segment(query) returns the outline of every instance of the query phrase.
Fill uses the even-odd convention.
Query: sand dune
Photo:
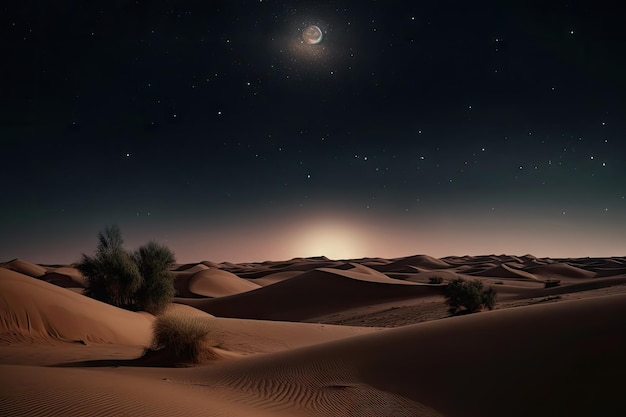
[[[200,263],[210,268],[221,268],[221,265],[218,263],[213,262],[211,261],[205,260]]]
[[[344,415],[339,410],[349,410],[359,415],[438,415],[421,410],[422,406],[432,407],[445,416],[553,416],[620,415],[615,412],[626,410],[619,394],[626,361],[622,354],[626,339],[623,327],[626,310],[626,295],[511,309],[420,324],[275,355],[198,371],[194,378],[216,380],[221,384],[235,387],[238,394],[232,397],[239,403],[262,405],[279,403],[286,407],[295,402],[313,415]]]
[[[67,288],[74,288],[81,286],[69,276],[64,274],[60,274],[56,272],[49,272],[44,275],[40,279],[44,281],[60,287]]]
[[[413,286],[417,284],[411,283],[401,280],[394,279],[384,274],[367,267],[355,264],[353,269],[320,268],[316,270],[344,277],[357,281],[361,281],[384,284],[388,284],[408,286]]]
[[[287,415],[276,411],[266,412],[258,407],[241,405],[221,398],[223,389],[208,390],[199,388],[198,384],[172,382],[170,378],[152,378],[107,372],[99,368],[91,370],[0,365],[0,386],[6,388],[0,396],[0,415],[32,417],[47,416],[175,416],[192,416],[235,417],[250,416],[269,417]]]
[[[64,288],[86,288],[88,285],[86,278],[75,268],[65,267],[61,267],[53,269],[42,276],[39,277],[39,279]]]
[[[68,276],[78,283],[81,284],[85,284],[85,278],[82,274],[77,268],[73,267],[68,267],[62,266],[64,267],[57,267],[49,271]]]
[[[215,315],[226,317],[297,321],[360,305],[373,304],[392,299],[410,298],[431,295],[442,290],[379,275],[355,270],[340,270],[329,268],[322,268],[300,274],[289,279],[252,291],[227,297],[208,300],[179,299],[179,301]]]
[[[278,270],[285,271],[306,271],[318,268],[327,267],[336,267],[343,264],[345,262],[329,260],[325,258],[314,257],[316,258],[296,258],[288,261],[278,262],[268,262],[263,264],[263,268],[256,268],[250,265],[246,267],[248,273],[256,274],[264,270],[267,273],[273,273]],[[246,277],[250,278],[253,276],[247,276],[246,272],[241,271],[239,267],[231,265],[231,272],[237,273],[242,272]]]
[[[241,354],[253,354],[275,352],[346,338],[368,333],[380,331],[380,328],[325,325],[313,323],[299,323],[276,321],[224,318],[215,317],[211,321],[212,329],[211,338],[215,340],[219,346],[231,352]]]
[[[299,323],[276,321],[256,320],[216,317],[187,305],[172,304],[166,313],[181,316],[192,316],[205,321],[211,329],[209,336],[210,346],[238,355],[247,355],[276,352],[297,348],[374,332],[382,330],[382,328],[326,325],[313,323]]]
[[[45,268],[39,265],[37,265],[21,259],[15,259],[0,266],[3,268],[8,269],[26,275],[33,277],[41,277],[47,272]]]
[[[189,291],[195,294],[210,297],[221,297],[240,293],[253,290],[259,288],[260,286],[237,276],[229,272],[217,269],[208,269],[197,272],[190,277],[188,285]]]
[[[149,346],[151,342],[151,330],[152,316],[146,313],[135,313],[120,309],[48,283],[7,269],[0,268],[0,311],[2,319],[0,323],[0,339],[4,341],[29,340],[60,340],[87,343],[112,343]]]
[[[266,415],[319,416],[351,415],[368,416],[554,416],[621,415],[626,409],[620,395],[626,360],[622,354],[626,343],[622,320],[626,312],[626,295],[498,311],[425,323],[264,356],[227,362],[209,367],[163,370],[98,370],[48,369],[2,366],[0,384],[6,388],[0,411],[11,411],[12,415],[63,414],[109,415],[117,412],[143,416],[169,414],[173,415],[226,416]],[[28,387],[28,396],[21,394],[23,385]]]
[[[599,268],[595,270],[595,278],[608,277],[619,275],[626,275],[626,267],[621,267],[623,268]]]
[[[349,270],[354,273],[355,272],[361,274],[365,274],[374,276],[383,280],[380,282],[388,282],[389,276],[373,268],[357,263],[352,262],[347,264]],[[395,284],[395,280],[391,282]]]
[[[553,263],[546,265],[540,265],[529,267],[525,270],[528,272],[536,275],[540,275],[546,278],[558,277],[565,278],[591,278],[595,276],[595,273],[587,270],[563,263]]]
[[[265,275],[260,278],[249,278],[250,281],[257,284],[261,286],[265,286],[269,285],[292,278],[303,273],[303,271],[281,271],[283,272],[278,272],[267,275]]]
[[[513,267],[506,263],[499,264],[500,265],[484,270],[471,273],[471,275],[475,275],[488,277],[507,278],[518,279],[533,280],[538,279],[532,274],[519,269]],[[470,272],[465,271],[466,275]]]
[[[453,417],[528,416],[626,416],[621,394],[626,367],[626,272],[626,258],[555,259],[504,255],[435,259],[423,255],[391,260],[372,258],[338,262],[322,258],[297,258],[289,261],[237,264],[204,262],[176,266],[176,286],[194,298],[177,298],[190,305],[171,304],[166,313],[195,317],[210,326],[205,349],[214,356],[200,367],[164,368],[174,362],[170,353],[165,350],[139,360],[142,347],[151,345],[152,315],[124,311],[60,287],[79,277],[72,268],[40,266],[16,259],[0,268],[0,415],[23,416],[148,416],[166,415],[290,417],[369,416]],[[494,284],[500,300],[494,311],[449,318],[442,296],[442,286],[426,284],[435,274],[447,281],[459,276]],[[323,324],[325,319],[364,324],[423,322],[391,329],[355,327]],[[563,281],[559,287],[544,288],[543,281],[554,276]],[[58,363],[62,358],[65,367],[40,366]],[[36,275],[30,276],[9,269],[14,268]]]
[[[209,269],[209,266],[208,266],[203,263],[188,263],[190,264],[185,264],[175,265],[173,269],[174,271],[179,272],[183,272],[193,273],[208,269]]]
[[[451,280],[459,278],[463,276],[461,273],[450,270],[436,270],[434,271],[428,271],[404,274],[388,274],[392,277],[397,277],[409,281],[425,283],[429,282],[430,278],[439,277],[445,280]]]
[[[422,268],[430,270],[437,269],[445,269],[450,268],[450,265],[444,261],[425,255],[417,255],[400,259],[385,265],[381,265],[375,268],[383,272],[412,272],[412,267]]]
[[[191,279],[198,271],[194,272],[194,271],[189,272],[185,271],[178,271],[176,270],[172,272],[174,276],[174,286],[177,296],[184,297],[192,297],[196,298],[201,296],[192,292],[189,288],[189,284]]]
[[[175,279],[175,288],[178,296],[191,298],[206,297],[220,297],[239,293],[252,290],[261,287],[259,285],[241,278],[234,274],[221,269],[210,268],[202,264],[197,265],[185,269],[181,272],[177,270],[173,272]]]

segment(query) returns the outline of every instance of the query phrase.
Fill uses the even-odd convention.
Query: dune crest
[[[0,267],[4,268],[26,275],[33,277],[38,278],[42,276],[47,272],[46,268],[18,258],[0,265]]]
[[[51,284],[4,268],[0,268],[0,315],[3,319],[0,323],[0,340],[8,341],[25,340],[59,340],[86,343],[111,343],[150,346],[152,335],[151,328],[152,316],[146,313],[136,313],[120,309]]]
[[[386,272],[411,272],[416,268],[421,268],[430,270],[437,269],[447,269],[451,267],[446,261],[434,258],[427,255],[417,255],[413,256],[402,258],[388,264],[379,266],[379,270]]]
[[[210,297],[221,297],[246,292],[259,288],[259,285],[241,278],[229,272],[218,269],[207,269],[195,273],[189,280],[188,287],[190,292],[199,295]]]

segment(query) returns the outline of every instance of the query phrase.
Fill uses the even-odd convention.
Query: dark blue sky
[[[97,1],[26,2],[2,7],[4,77],[0,81],[0,133],[4,158],[0,170],[4,190],[0,212],[0,259],[24,258],[37,262],[71,262],[95,247],[95,234],[106,224],[119,224],[131,247],[152,238],[172,246],[180,260],[251,261],[317,255],[333,257],[390,256],[426,253],[436,256],[490,253],[533,254],[541,256],[623,255],[626,250],[626,146],[624,141],[626,105],[626,39],[618,11],[608,2],[384,1]],[[313,23],[325,33],[320,45],[303,44],[301,32]]]

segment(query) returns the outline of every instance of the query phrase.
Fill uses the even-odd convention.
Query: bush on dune
[[[179,316],[171,314],[165,314],[157,318],[154,323],[154,349],[168,349],[174,356],[176,361],[183,363],[199,363],[214,356],[213,351],[204,342],[211,329],[210,324],[205,318],[197,317]]]
[[[560,286],[560,280],[557,280],[549,278],[549,279],[544,282],[544,288],[552,288]]]
[[[89,284],[85,294],[98,300],[123,308],[136,311],[141,310],[156,314],[163,311],[174,295],[174,279],[168,268],[176,261],[173,252],[167,247],[151,242],[141,247],[132,254],[123,248],[123,241],[120,229],[116,226],[107,226],[104,230],[98,233],[99,244],[93,256],[83,255],[81,260],[77,265],[78,270],[86,277]]]
[[[175,257],[173,253],[170,249],[155,242],[150,242],[135,251],[133,258],[144,281],[135,294],[136,309],[156,313],[162,312],[163,310],[172,299],[175,294],[173,275],[169,271],[170,266],[175,262]]]
[[[429,278],[429,284],[442,284],[444,280],[443,279],[442,277],[438,276],[433,276]]]
[[[141,286],[142,278],[138,268],[131,255],[122,247],[123,243],[120,229],[115,226],[111,226],[98,233],[98,247],[93,257],[83,254],[82,258],[77,267],[82,274],[87,277],[88,287],[84,293],[88,296],[113,305],[124,308],[130,308],[133,303],[132,296]]]
[[[449,282],[444,291],[446,301],[449,306],[450,313],[454,315],[462,313],[474,313],[485,307],[491,310],[495,307],[496,299],[496,293],[493,287],[485,288],[483,283],[479,280],[466,281],[462,277]]]

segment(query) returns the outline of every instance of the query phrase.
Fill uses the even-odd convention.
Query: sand
[[[144,354],[152,345],[152,327],[155,317],[147,313],[122,310],[81,295],[87,281],[71,266],[44,266],[17,259],[0,266],[0,415],[15,416],[269,416],[556,416],[626,416],[626,406],[621,399],[626,371],[626,258],[556,259],[500,255],[435,258],[419,255],[396,259],[371,258],[339,262],[321,257],[277,262],[235,264],[206,261],[174,267],[178,295],[165,314],[202,321],[210,330],[202,345],[210,354],[203,363],[174,367],[166,351]],[[458,277],[480,280],[496,289],[499,300],[495,309],[451,318],[444,303],[443,286],[428,283],[436,276],[449,280]],[[559,285],[545,289],[545,281],[559,281]]]

